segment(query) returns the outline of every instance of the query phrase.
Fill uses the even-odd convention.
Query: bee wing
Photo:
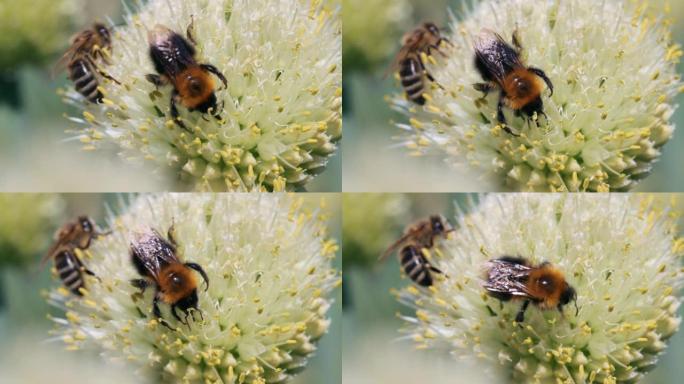
[[[176,249],[155,230],[152,230],[153,236],[147,235],[143,241],[138,241],[131,244],[131,251],[144,267],[150,275],[157,279],[163,264],[169,264],[179,262],[175,254]]]
[[[58,77],[56,76],[65,70],[70,62],[81,52],[88,55],[88,52],[82,52],[87,50],[86,47],[93,39],[93,30],[85,30],[73,37],[71,45],[58,61],[56,62],[51,71],[52,78]]]
[[[412,232],[407,232],[400,238],[393,243],[382,253],[378,259],[378,261],[381,261],[394,252],[401,246],[405,244],[406,242],[413,234]]]
[[[497,33],[488,29],[482,29],[480,33],[476,38],[474,42],[474,46],[476,58],[484,65],[489,73],[497,83],[501,84],[506,75],[512,70],[523,66],[519,57],[518,52],[512,47]]]
[[[503,260],[494,260],[489,262],[488,278],[483,287],[488,291],[496,293],[503,293],[523,297],[531,297],[526,287],[525,282],[529,273],[532,268],[526,265]]]
[[[405,45],[401,47],[401,48],[385,72],[383,78],[387,78],[391,74],[399,70],[400,65],[401,61],[405,59],[410,54],[412,47]]]

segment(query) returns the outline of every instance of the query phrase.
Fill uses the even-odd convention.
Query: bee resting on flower
[[[153,0],[127,16],[125,25],[113,29],[110,65],[99,63],[100,68],[119,82],[101,79],[101,90],[105,98],[101,104],[89,103],[71,88],[65,94],[65,99],[82,110],[80,116],[71,119],[81,127],[75,130],[86,150],[94,150],[105,145],[119,147],[121,156],[134,162],[147,161],[155,163],[160,172],[180,181],[185,189],[218,191],[279,191],[301,189],[317,174],[323,171],[341,136],[341,30],[338,7],[315,0],[231,0],[209,1]],[[186,31],[191,24],[197,63],[214,65],[227,81],[226,89],[218,78],[210,76],[215,85],[216,107],[206,114],[177,106],[185,130],[172,119],[170,108],[173,85],[157,87],[145,78],[149,74],[156,74],[149,52],[148,33],[161,25],[186,38]]]
[[[404,317],[407,332],[421,348],[447,347],[457,357],[479,360],[501,368],[508,378],[517,382],[555,383],[560,382],[595,383],[636,382],[655,366],[669,339],[678,329],[681,319],[678,315],[684,272],[680,264],[684,249],[682,238],[678,236],[675,222],[679,217],[669,206],[651,195],[589,195],[513,194],[486,196],[472,212],[458,216],[452,237],[439,243],[437,251],[431,253],[432,262],[444,272],[430,289],[409,286],[398,293],[400,300],[415,309],[415,315]],[[555,308],[544,310],[532,304],[521,324],[514,321],[522,302],[514,300],[502,302],[486,294],[483,287],[487,261],[504,256],[523,257],[538,265],[546,260],[563,272],[567,280],[576,290],[578,313],[572,305],[565,306],[562,314]]]
[[[112,233],[94,240],[85,252],[79,252],[85,265],[98,276],[87,278],[83,297],[79,298],[61,287],[48,292],[49,302],[64,310],[64,315],[51,317],[57,326],[54,333],[72,349],[99,346],[110,360],[125,362],[152,377],[168,382],[283,383],[305,367],[308,359],[316,349],[317,340],[328,330],[330,320],[325,316],[331,304],[329,293],[340,284],[340,277],[331,265],[337,249],[335,242],[326,236],[325,214],[303,208],[302,200],[283,195],[219,194],[165,194],[138,197],[125,212],[118,216],[111,215],[108,221]],[[131,262],[130,245],[140,233],[154,229],[163,236],[174,223],[178,258],[183,262],[195,262],[205,270],[210,283],[207,291],[198,285],[198,308],[203,316],[193,315],[187,326],[175,320],[168,305],[160,302],[161,315],[168,328],[152,315],[153,288],[149,288],[142,296],[129,280],[140,277]]]
[[[649,173],[663,146],[672,136],[674,127],[670,120],[674,110],[673,97],[683,89],[675,67],[682,53],[678,45],[672,42],[668,24],[632,2],[610,0],[597,3],[589,0],[548,1],[544,0],[487,0],[481,2],[459,20],[453,20],[448,37],[453,46],[445,45],[441,49],[446,57],[433,52],[433,57],[424,57],[427,70],[436,80],[426,92],[427,104],[423,107],[413,104],[399,94],[390,100],[393,107],[407,116],[408,122],[397,124],[403,132],[400,138],[413,155],[437,153],[454,165],[467,165],[483,171],[503,188],[527,191],[627,191]],[[522,64],[542,69],[554,84],[553,96],[545,86],[541,96],[546,116],[536,113],[529,118],[516,116],[508,107],[503,107],[508,129],[518,135],[508,134],[497,118],[498,90],[493,90],[486,97],[472,86],[483,81],[474,64],[474,41],[486,29],[497,33],[510,45],[515,30],[522,46]]]

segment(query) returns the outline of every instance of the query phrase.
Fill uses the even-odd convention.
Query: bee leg
[[[486,97],[489,93],[491,91],[495,88],[493,84],[491,83],[476,83],[472,85],[474,89],[483,93],[483,97]]]
[[[443,58],[447,58],[448,56],[440,49],[439,45],[430,45],[428,46],[427,47],[427,51],[428,55],[432,56],[432,52],[433,50],[440,54]]]
[[[145,77],[147,81],[148,81],[156,86],[157,88],[163,86],[167,84],[167,80],[165,77],[155,74],[147,74]]]
[[[210,64],[201,64],[200,67],[206,71],[207,71],[213,74],[219,78],[223,84],[225,90],[227,87],[227,80],[223,74],[214,66]]]
[[[177,242],[175,236],[175,223],[172,219],[172,223],[171,225],[167,231],[167,238],[169,241],[174,247],[175,248],[177,248]]]
[[[436,45],[439,47],[442,43],[448,44],[447,45],[452,47],[454,46],[448,38],[442,37],[440,37]]]
[[[176,305],[172,305],[171,308],[172,315],[173,315],[175,319],[176,319],[182,324],[186,324],[188,323],[184,322],[178,314],[177,311],[177,307]]]
[[[523,304],[517,314],[515,320],[517,323],[521,323],[524,322],[524,314],[526,310],[530,303],[530,300],[525,300]]]
[[[517,29],[513,31],[512,36],[512,42],[518,54],[523,50],[522,45],[520,41],[520,39],[518,35],[518,31]]]
[[[503,126],[503,130],[509,134],[516,137],[519,137],[519,134],[514,133],[508,125],[507,125],[504,113],[503,112],[504,103],[505,95],[501,92],[499,100],[497,104],[497,119],[499,123]]]
[[[184,265],[200,273],[203,278],[206,285],[205,291],[208,290],[209,284],[209,280],[207,274],[199,264],[191,262],[188,262],[184,264]]]
[[[176,105],[176,101],[178,97],[178,92],[174,88],[174,90],[171,96],[170,103],[170,110],[171,116],[174,122],[180,127],[189,132],[191,132],[187,127],[182,121],[180,117],[180,115]]]
[[[134,279],[130,280],[130,282],[133,286],[140,289],[142,294],[143,293],[144,293],[146,289],[150,284],[146,279]]]
[[[553,95],[554,89],[553,85],[551,81],[545,73],[544,71],[538,68],[534,67],[528,67],[527,69],[532,72],[539,77],[543,79],[550,91],[549,97]]]
[[[188,26],[186,30],[186,35],[191,42],[196,46],[198,45],[197,42],[194,37],[194,15],[191,15],[191,22]]]

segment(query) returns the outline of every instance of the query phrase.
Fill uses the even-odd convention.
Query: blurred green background
[[[384,97],[402,91],[391,74],[385,76],[400,45],[401,36],[422,21],[431,20],[444,28],[448,23],[448,8],[459,16],[464,2],[468,4],[476,1],[465,0],[343,0],[344,16],[343,60],[345,147],[343,162],[343,192],[472,192],[491,191],[499,188],[480,178],[481,172],[465,167],[456,169],[447,166],[439,156],[409,157],[408,151],[392,138],[401,132],[391,121],[407,121],[404,117],[390,109]],[[674,137],[663,149],[663,155],[655,165],[652,174],[638,185],[635,191],[684,192],[684,179],[680,168],[684,161],[684,135],[681,128],[675,131]],[[669,9],[675,40],[684,44],[684,0],[655,0],[648,3],[654,9]],[[679,107],[672,119],[678,127],[684,127],[684,110]],[[346,21],[357,17],[365,17],[371,20],[367,24]],[[674,104],[683,104],[684,94],[679,94]],[[684,72],[684,65],[679,64],[679,73]],[[371,15],[362,16],[365,8]],[[398,14],[402,17],[391,16]]]
[[[389,291],[409,285],[410,281],[400,276],[400,266],[395,254],[382,263],[378,263],[377,258],[388,245],[401,236],[404,226],[432,214],[441,213],[455,225],[456,204],[466,212],[471,202],[478,202],[477,194],[391,194],[345,193],[343,199],[344,302],[343,307],[343,384],[389,383],[400,384],[411,384],[421,382],[439,384],[489,382],[482,372],[485,368],[465,366],[449,355],[447,351],[416,350],[413,342],[398,330],[405,324],[396,314],[414,315],[410,308],[399,304]],[[684,333],[680,330],[669,342],[669,346],[655,370],[647,375],[644,383],[681,383],[684,376]],[[365,223],[363,217],[368,217],[369,222]],[[684,310],[680,308],[680,317]]]
[[[64,222],[82,214],[90,215],[100,225],[104,224],[105,206],[117,207],[118,194],[0,194],[0,282],[0,383],[142,383],[140,378],[132,375],[133,369],[101,360],[97,350],[66,352],[65,345],[59,340],[52,340],[49,332],[53,325],[47,318],[48,313],[55,315],[60,311],[48,305],[41,293],[59,284],[50,274],[51,261],[41,267],[40,261],[51,242],[53,233]],[[338,384],[341,377],[342,291],[338,288],[333,295],[334,302],[328,314],[332,320],[328,333],[320,340],[317,351],[303,372],[290,383],[297,384],[327,383]],[[330,237],[341,240],[341,200],[339,194],[310,194],[302,195],[308,205],[317,206],[321,198],[325,199],[329,218],[328,225]],[[339,271],[343,265],[339,250],[333,264]]]
[[[141,0],[34,0],[30,1],[0,0],[0,163],[0,191],[17,192],[31,191],[40,192],[132,192],[178,190],[183,187],[176,185],[174,175],[160,175],[145,166],[130,165],[118,156],[116,148],[103,148],[95,152],[83,152],[81,143],[66,131],[75,127],[65,116],[80,116],[80,111],[63,103],[57,92],[68,85],[65,73],[54,74],[54,65],[68,46],[70,37],[77,32],[91,26],[94,21],[111,21],[116,24],[122,22],[123,3],[134,4]],[[307,190],[316,192],[341,191],[341,160],[339,154],[332,157],[326,170],[307,185]]]

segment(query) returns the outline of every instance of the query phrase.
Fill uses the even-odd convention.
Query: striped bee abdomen
[[[420,105],[424,105],[426,101],[423,95],[424,89],[425,76],[423,74],[423,68],[422,64],[418,58],[412,56],[407,58],[400,63],[400,69],[399,73],[402,86],[408,99],[413,102]]]
[[[80,289],[85,287],[85,282],[83,276],[84,268],[79,258],[70,250],[63,250],[56,255],[54,261],[57,272],[65,287],[75,295],[82,296]]]
[[[401,267],[410,279],[417,284],[421,286],[428,287],[433,284],[433,279],[431,272],[441,273],[438,269],[430,265],[430,264],[419,248],[413,245],[409,245],[401,249],[400,254]]]
[[[78,58],[70,63],[68,67],[69,74],[69,78],[74,84],[75,89],[90,102],[94,103],[98,103],[102,101],[103,95],[98,88],[99,83],[98,80],[93,72],[92,65],[93,65],[88,59],[82,58]]]

